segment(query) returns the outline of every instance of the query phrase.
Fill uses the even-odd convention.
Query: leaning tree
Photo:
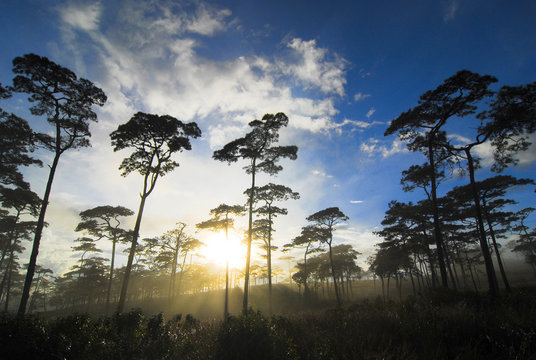
[[[29,102],[36,104],[30,108],[32,115],[43,117],[54,127],[53,135],[41,134],[36,135],[43,146],[54,154],[42,202],[26,277],[18,311],[19,318],[24,315],[29,297],[32,280],[34,275],[39,247],[45,222],[45,215],[49,201],[53,181],[60,157],[67,150],[90,146],[89,140],[90,134],[89,127],[90,121],[97,121],[97,115],[92,109],[93,105],[103,106],[107,99],[103,91],[88,80],[76,76],[72,71],[57,64],[44,57],[33,54],[29,54],[13,59],[13,71],[16,75],[13,81],[13,91],[29,94]]]
[[[243,312],[247,314],[249,287],[249,274],[251,251],[251,247],[253,232],[253,207],[255,200],[255,177],[258,172],[264,172],[270,175],[276,174],[282,170],[282,166],[277,163],[282,158],[297,159],[297,146],[274,146],[279,140],[279,130],[288,125],[288,117],[283,113],[274,114],[265,114],[261,120],[253,120],[248,125],[253,129],[243,137],[234,140],[225,145],[223,148],[214,152],[213,159],[229,163],[237,162],[240,158],[249,162],[245,169],[247,174],[251,174],[251,184],[248,202],[249,209],[248,232],[248,242],[244,285]]]
[[[136,249],[145,202],[154,189],[158,178],[175,169],[180,164],[172,159],[172,155],[183,150],[191,150],[190,138],[197,138],[201,136],[201,131],[195,122],[185,123],[169,115],[157,115],[138,112],[126,123],[121,125],[110,134],[112,145],[115,151],[130,148],[134,149],[130,156],[124,159],[119,168],[122,172],[122,177],[134,172],[139,172],[143,178],[143,184],[137,216],[132,236],[132,240],[126,267],[117,310],[119,313],[123,311],[126,299],[128,284]]]

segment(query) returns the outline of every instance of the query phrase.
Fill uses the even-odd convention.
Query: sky
[[[175,117],[186,122],[195,121],[203,132],[202,138],[192,141],[192,150],[174,156],[181,166],[161,179],[146,203],[140,237],[159,236],[179,221],[189,224],[186,230],[194,234],[195,224],[209,218],[209,210],[221,204],[246,204],[243,192],[251,181],[242,168],[246,163],[226,164],[212,160],[212,153],[248,131],[248,122],[269,113],[284,112],[291,121],[280,133],[280,145],[298,145],[298,160],[283,160],[283,171],[276,176],[259,175],[258,184],[281,183],[300,193],[300,199],[279,204],[289,211],[275,221],[275,245],[281,246],[299,234],[307,216],[328,207],[338,207],[351,219],[336,230],[334,244],[349,243],[362,254],[357,261],[362,265],[380,240],[375,235],[391,200],[419,201],[425,193],[403,193],[400,183],[401,172],[411,165],[424,163],[423,155],[409,152],[395,136],[383,136],[390,121],[416,104],[421,94],[438,86],[445,79],[462,69],[498,77],[494,90],[503,85],[518,85],[536,81],[536,3],[527,0],[349,1],[111,1],[7,0],[0,2],[0,83],[11,84],[13,58],[29,53],[42,55],[92,81],[106,93],[108,100],[102,108],[95,108],[99,120],[90,126],[92,147],[68,152],[62,156],[53,187],[38,263],[54,270],[57,276],[68,269],[79,257],[71,252],[79,212],[100,205],[122,205],[136,211],[143,179],[137,173],[121,178],[118,166],[129,151],[113,152],[108,135],[138,111]],[[3,108],[25,117],[36,131],[52,131],[45,121],[27,114],[28,103],[22,95],[2,103]],[[536,178],[536,151],[534,146],[519,156],[519,165],[504,172],[519,177]],[[49,167],[24,169],[25,176],[39,196],[43,194]],[[491,150],[486,143],[475,151],[482,159],[476,180],[490,176]],[[534,206],[534,189],[517,189],[511,195],[525,206]],[[468,178],[456,176],[439,187],[440,196],[456,185],[468,183]],[[450,124],[450,133],[470,138],[471,128]],[[36,154],[46,163],[51,161],[51,153]],[[210,234],[203,232],[195,234],[199,239],[208,241]],[[245,217],[237,222],[238,228],[246,229]],[[109,243],[98,245],[108,253]],[[301,257],[302,250],[291,253]]]

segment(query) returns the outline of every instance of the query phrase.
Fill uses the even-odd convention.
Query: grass
[[[532,289],[518,289],[497,299],[473,293],[460,293],[449,291],[437,291],[416,297],[409,297],[401,302],[384,302],[380,300],[363,300],[340,309],[336,308],[268,317],[259,312],[250,311],[247,316],[230,316],[226,322],[211,320],[200,321],[190,316],[177,316],[166,320],[161,314],[145,316],[140,310],[108,317],[92,317],[88,315],[75,315],[49,320],[30,317],[20,320],[6,314],[0,316],[0,346],[3,356],[12,359],[257,359],[523,359],[536,359],[536,291]]]

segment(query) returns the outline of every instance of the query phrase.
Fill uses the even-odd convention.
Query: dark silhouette
[[[264,247],[267,253],[266,254],[268,270],[269,298],[269,312],[272,313],[272,271],[271,252],[274,248],[272,242],[273,224],[273,219],[279,215],[287,215],[287,209],[278,207],[274,205],[274,202],[285,201],[291,199],[299,199],[299,194],[288,187],[281,185],[270,183],[268,184],[254,189],[255,195],[255,201],[262,204],[255,209],[255,213],[265,216],[264,221],[264,226],[260,227],[262,234],[260,237],[264,243]],[[246,193],[250,197],[249,192],[252,190],[247,190]]]
[[[19,166],[28,166],[33,164],[42,165],[41,161],[32,158],[29,154],[35,147],[36,138],[27,121],[13,114],[9,114],[0,108],[0,189],[10,185],[27,190],[31,187],[24,179],[19,170]],[[0,82],[0,100],[9,98],[13,95],[10,90],[3,87]]]
[[[91,135],[89,131],[89,122],[97,120],[97,115],[92,109],[93,104],[101,106],[107,101],[106,95],[101,90],[88,80],[78,77],[71,71],[43,57],[33,54],[27,54],[22,57],[18,57],[13,60],[13,72],[17,74],[13,80],[13,91],[29,94],[29,102],[36,103],[29,109],[34,116],[44,116],[48,122],[54,127],[54,137],[46,134],[37,134],[36,137],[43,146],[54,154],[36,228],[32,250],[18,312],[19,318],[24,315],[29,297],[32,280],[34,275],[39,247],[45,220],[45,216],[54,177],[61,156],[66,150],[90,146],[89,139]]]
[[[154,189],[158,178],[173,170],[179,164],[171,158],[174,153],[184,150],[191,150],[190,138],[197,138],[201,136],[201,131],[195,122],[185,123],[168,115],[162,116],[138,112],[126,123],[110,134],[112,145],[115,151],[133,147],[134,151],[129,157],[124,159],[119,168],[122,172],[123,177],[135,171],[140,173],[143,177],[143,187],[140,196],[140,203],[132,236],[132,240],[117,310],[120,314],[123,311],[126,299],[128,284],[137,244],[144,206],[147,198]]]
[[[336,225],[348,220],[349,218],[337,207],[330,207],[315,213],[306,218],[316,226],[326,231],[326,236],[320,240],[328,245],[331,270],[338,307],[341,307],[341,297],[339,293],[339,289],[337,283],[337,279],[333,257],[332,245],[333,239],[333,234]]]
[[[112,252],[111,256],[107,294],[106,301],[106,314],[109,310],[114,273],[115,257],[117,243],[126,241],[128,235],[128,231],[119,227],[121,224],[119,217],[126,217],[134,215],[133,211],[127,208],[120,206],[100,206],[80,212],[81,221],[76,227],[75,231],[85,231],[99,240],[105,238],[112,241]]]
[[[210,210],[210,214],[214,217],[210,219],[197,224],[196,227],[200,229],[209,229],[213,231],[218,231],[225,228],[226,243],[229,239],[228,233],[229,229],[233,227],[234,219],[230,218],[230,215],[238,216],[242,216],[245,211],[244,207],[240,205],[232,205],[222,204],[215,208]],[[229,313],[228,311],[229,301],[229,260],[227,256],[226,261],[225,290],[224,309],[224,321],[226,321]]]
[[[252,238],[253,234],[253,205],[255,201],[255,177],[257,172],[264,172],[272,175],[276,174],[282,170],[282,166],[277,164],[281,158],[288,158],[294,161],[297,157],[297,152],[298,148],[295,146],[272,146],[279,141],[279,130],[288,125],[288,117],[283,113],[274,114],[265,114],[261,120],[253,120],[249,124],[253,129],[243,137],[232,141],[224,146],[222,149],[214,152],[213,159],[229,163],[235,162],[241,159],[249,161],[249,165],[245,167],[246,173],[251,174],[251,184],[248,202],[249,209],[248,232],[248,244],[245,273],[244,288],[243,311],[247,315],[249,284],[249,274]]]

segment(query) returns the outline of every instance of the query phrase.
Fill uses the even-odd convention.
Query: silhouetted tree
[[[171,273],[170,275],[169,292],[169,298],[172,303],[176,291],[176,279],[178,264],[179,254],[183,253],[184,257],[181,269],[181,273],[183,271],[187,253],[202,244],[199,241],[191,237],[185,232],[186,224],[182,222],[178,222],[176,228],[168,231],[160,237],[159,245],[164,252],[168,254]]]
[[[479,198],[481,202],[482,219],[488,226],[488,232],[491,239],[494,250],[501,275],[506,289],[510,292],[510,286],[508,281],[499,249],[497,238],[501,233],[505,233],[511,222],[515,221],[516,218],[513,213],[500,211],[505,205],[517,204],[512,200],[504,198],[508,189],[512,187],[530,184],[534,184],[534,181],[530,179],[516,179],[515,177],[506,175],[498,175],[475,183],[479,193]],[[448,193],[446,197],[458,199],[459,202],[465,202],[472,197],[472,185],[468,185],[461,187],[457,187]]]
[[[255,177],[258,172],[264,172],[273,175],[282,170],[282,166],[277,164],[281,158],[288,158],[294,160],[297,158],[297,146],[272,146],[279,141],[279,131],[282,127],[286,127],[288,123],[288,117],[283,113],[274,114],[265,114],[261,120],[254,120],[248,124],[253,129],[243,137],[232,141],[224,146],[222,149],[214,152],[213,159],[229,163],[235,162],[242,158],[250,163],[245,167],[246,173],[251,174],[251,184],[248,203],[249,207],[248,234],[248,246],[247,250],[244,289],[243,308],[244,314],[247,314],[249,288],[249,273],[251,250],[251,245],[253,233],[253,205],[255,201]]]
[[[528,84],[517,86],[504,86],[499,90],[490,106],[489,111],[483,113],[481,118],[489,118],[493,121],[489,121],[480,132],[484,134],[488,134],[494,150],[495,163],[491,169],[499,172],[511,164],[517,164],[518,160],[514,155],[520,151],[527,150],[530,144],[528,140],[528,134],[534,133],[536,129],[536,82]]]
[[[520,223],[512,229],[519,234],[517,239],[511,241],[512,251],[519,252],[523,255],[527,264],[531,265],[536,276],[536,228],[531,229],[526,225],[525,221],[530,214],[536,209],[528,207],[521,210],[516,213],[517,220]]]
[[[27,121],[11,113],[6,112],[0,108],[0,189],[7,185],[11,185],[28,190],[30,185],[22,179],[23,177],[19,170],[19,166],[28,166],[34,164],[42,165],[41,161],[32,158],[28,153],[34,150],[35,144],[35,136]],[[0,84],[0,100],[10,98],[12,93]]]
[[[4,293],[4,289],[8,287],[9,279],[12,277],[13,269],[18,266],[16,263],[17,258],[16,254],[21,253],[24,248],[20,245],[23,239],[30,241],[35,231],[36,222],[29,219],[38,217],[41,200],[35,193],[28,189],[21,187],[14,188],[0,187],[0,202],[2,206],[0,213],[0,269],[3,269],[3,276],[0,285],[0,299]],[[7,264],[4,262],[7,258]]]
[[[331,269],[338,306],[341,306],[341,300],[337,283],[337,278],[333,258],[332,244],[333,238],[333,234],[336,225],[348,220],[349,218],[337,207],[331,207],[317,212],[307,217],[307,220],[311,222],[316,226],[327,231],[326,237],[321,240],[328,245],[330,259]]]
[[[314,225],[309,225],[302,228],[300,235],[292,239],[292,242],[283,246],[286,248],[305,247],[303,269],[299,269],[302,273],[299,278],[303,278],[304,292],[304,296],[308,295],[307,279],[309,275],[309,271],[307,265],[307,256],[312,253],[321,251],[321,244],[326,243],[329,236],[328,229]]]
[[[13,60],[13,72],[17,74],[13,80],[13,90],[17,92],[28,93],[29,101],[36,104],[29,109],[33,115],[46,117],[47,122],[54,126],[54,136],[43,134],[37,134],[38,138],[45,148],[53,152],[54,156],[46,186],[45,193],[43,197],[25,282],[18,312],[19,318],[24,315],[29,297],[32,280],[34,275],[39,246],[45,221],[45,216],[54,176],[61,155],[67,150],[89,146],[89,122],[97,120],[97,115],[92,109],[93,105],[103,106],[107,99],[103,91],[84,78],[79,78],[71,71],[43,57],[33,54],[27,54],[22,57],[18,57]]]
[[[288,210],[274,205],[274,202],[285,201],[291,199],[299,199],[299,193],[293,191],[287,186],[270,183],[268,184],[254,189],[256,203],[261,203],[261,206],[255,209],[255,212],[265,217],[266,223],[265,232],[266,236],[262,237],[265,243],[264,246],[267,252],[268,279],[269,289],[269,305],[270,313],[272,310],[272,273],[271,252],[273,248],[272,243],[273,223],[273,219],[280,215],[286,215]],[[251,199],[250,190],[247,190],[246,193]]]
[[[244,207],[240,205],[232,205],[222,204],[215,208],[210,210],[211,219],[202,222],[195,225],[199,229],[209,229],[213,231],[218,231],[222,229],[225,229],[226,242],[228,243],[229,239],[229,228],[233,228],[234,220],[229,216],[242,216],[245,211]],[[227,255],[226,258],[225,292],[224,307],[224,321],[226,321],[228,316],[229,278],[229,258]]]
[[[428,157],[430,174],[431,196],[434,221],[434,231],[441,277],[443,286],[448,287],[446,268],[443,252],[443,241],[440,223],[436,188],[437,184],[436,177],[438,155],[441,160],[446,159],[446,155],[441,154],[442,148],[437,145],[445,142],[445,134],[441,129],[451,117],[462,117],[474,113],[476,108],[475,103],[490,95],[488,88],[489,84],[496,81],[494,77],[475,74],[463,69],[444,81],[440,86],[421,95],[417,106],[403,113],[391,123],[384,135],[390,135],[396,132],[401,139],[408,141],[408,149],[413,150],[423,150]]]
[[[183,150],[191,150],[190,138],[197,138],[201,136],[201,131],[195,122],[185,123],[168,115],[162,116],[138,112],[126,123],[119,126],[117,130],[110,134],[112,145],[115,151],[133,147],[134,151],[129,157],[124,159],[119,168],[123,171],[121,176],[125,176],[135,171],[140,173],[143,177],[143,187],[140,196],[140,203],[132,238],[131,248],[128,258],[118,306],[118,312],[122,312],[125,304],[127,290],[138,238],[144,206],[147,198],[154,189],[158,178],[171,171],[180,164],[172,159],[172,155]]]
[[[77,265],[73,266],[73,270],[78,271],[78,277],[80,278],[82,274],[84,267],[85,255],[88,253],[102,253],[102,250],[96,247],[94,239],[87,237],[80,237],[74,241],[80,244],[72,247],[73,251],[78,252],[82,252],[81,257],[78,261],[80,265],[76,266]]]
[[[119,241],[124,241],[128,235],[128,231],[119,227],[121,223],[119,218],[131,216],[135,213],[127,208],[120,206],[100,206],[80,212],[81,221],[76,227],[75,231],[85,231],[99,240],[105,238],[112,241],[112,251],[110,265],[106,304],[106,313],[108,313],[109,309],[112,288],[112,284],[114,276],[114,270],[116,246]]]

